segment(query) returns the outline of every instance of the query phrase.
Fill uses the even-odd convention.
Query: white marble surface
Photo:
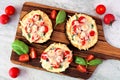
[[[103,18],[104,15],[100,16],[97,14],[96,14],[94,9],[96,5],[97,5],[101,3],[105,5],[106,5],[107,9],[106,13],[112,13],[114,14],[116,18],[116,22],[111,26],[107,26],[103,24],[106,40],[112,45],[116,47],[120,48],[120,24],[120,9],[119,11],[120,4],[119,6],[120,0],[1,0],[0,3],[0,14],[4,13],[4,8],[8,5],[12,5],[16,7],[16,11],[17,10],[15,15],[11,16],[11,20],[8,24],[4,25],[2,25],[0,24],[0,61],[0,80],[14,80],[11,78],[9,77],[8,72],[9,68],[10,68],[14,66],[19,67],[21,71],[21,73],[15,80],[80,80],[80,79],[64,76],[59,75],[51,73],[38,70],[25,67],[21,66],[11,63],[10,59],[11,51],[11,44],[13,41],[15,36],[16,30],[18,24],[19,16],[22,6],[24,2],[29,1],[40,3],[52,6],[60,7],[63,8],[80,12],[82,12],[97,16],[101,18]],[[118,60],[107,60],[97,67],[97,68],[93,74],[89,79],[90,80],[120,80],[120,61]]]

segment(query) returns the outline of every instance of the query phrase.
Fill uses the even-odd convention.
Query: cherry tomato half
[[[96,8],[96,13],[97,13],[101,15],[105,13],[106,9],[106,8],[103,4],[99,4]]]
[[[8,15],[13,15],[15,12],[15,7],[11,5],[7,6],[5,9],[5,13]]]

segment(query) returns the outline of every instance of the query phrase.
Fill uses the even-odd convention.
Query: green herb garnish
[[[64,10],[60,10],[57,15],[56,20],[55,28],[58,24],[64,23],[63,22],[65,21],[66,17],[66,12]]]

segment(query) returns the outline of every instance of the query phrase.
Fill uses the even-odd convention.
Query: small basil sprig
[[[75,58],[75,63],[82,65],[85,65],[86,67],[89,66],[94,66],[98,65],[102,63],[102,60],[100,59],[95,59],[88,61],[85,59],[81,57],[77,56]]]
[[[81,57],[76,56],[75,63],[82,65],[87,65],[86,60]]]
[[[56,20],[55,28],[56,26],[56,25],[60,24],[64,22],[66,18],[66,12],[64,10],[60,10],[57,15]]]

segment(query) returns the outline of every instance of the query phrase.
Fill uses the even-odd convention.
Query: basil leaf
[[[75,63],[82,65],[87,65],[86,60],[84,58],[76,56],[75,61]]]
[[[94,66],[102,63],[102,60],[98,59],[93,59],[95,60],[90,60],[92,61],[88,62],[89,65]]]
[[[31,38],[31,36],[29,32],[28,34],[28,38]]]
[[[60,10],[57,15],[56,20],[56,25],[55,26],[59,24],[64,22],[66,18],[66,12],[64,10]]]
[[[78,16],[76,15],[75,14],[76,20],[78,20]]]
[[[94,26],[92,23],[91,26],[92,30]]]
[[[14,51],[19,55],[23,54],[27,54],[29,51],[29,47],[23,42],[19,40],[15,40],[12,44],[13,51]]]

